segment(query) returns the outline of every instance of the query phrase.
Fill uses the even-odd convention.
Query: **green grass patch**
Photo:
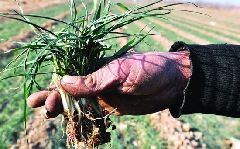
[[[209,17],[205,15],[196,14],[192,13],[188,13],[182,12],[181,15],[184,16],[196,17],[200,20],[205,21],[203,22],[208,22],[212,21],[217,23],[222,24],[226,26],[230,26],[228,27],[235,30],[239,30],[240,29],[239,27],[239,23],[235,23],[237,22],[236,19],[233,19],[234,17],[237,18],[238,13],[237,15],[236,13],[236,16],[230,17],[229,18],[225,17],[224,20],[219,18],[223,18],[223,17],[219,15],[218,17],[216,16],[212,16],[211,12],[206,14],[211,16]],[[201,12],[205,13],[204,10],[199,9],[199,12]],[[183,20],[187,20],[187,18],[182,17]],[[235,33],[231,30],[227,30],[230,32]],[[179,15],[175,16],[178,17],[179,17]],[[218,30],[222,30],[220,29],[218,28]]]
[[[181,116],[180,120],[181,119],[186,122],[190,123],[192,126],[192,127],[196,128],[201,132],[203,133],[204,137],[204,141],[207,145],[207,148],[213,148],[215,149],[226,148],[225,143],[224,145],[224,140],[229,139],[233,137],[239,139],[240,139],[240,121],[237,119],[230,118],[221,116],[211,115],[195,114],[193,115],[189,115]]]
[[[160,135],[159,134],[160,132],[154,128],[151,124],[151,122],[149,116],[126,116],[118,117],[112,116],[111,118],[114,122],[116,126],[116,130],[112,131],[112,137],[111,144],[105,145],[99,148],[106,148],[127,149],[148,149],[152,147],[164,149],[167,148],[167,144],[166,140],[162,139]]]
[[[150,35],[144,39],[144,41],[135,47],[135,50],[139,52],[143,52],[156,51],[165,51],[164,47],[161,45],[161,41],[158,41],[154,40],[152,36],[153,36],[155,35]],[[142,30],[143,29],[139,27],[135,24],[133,23],[129,25],[124,29],[128,32],[133,34],[134,33],[140,33],[138,32]],[[147,33],[146,31],[142,31],[143,34]],[[151,24],[150,26],[147,26],[151,28]]]
[[[155,30],[159,32],[160,34],[161,32],[161,35],[165,37],[169,40],[174,42],[179,41],[183,41],[187,43],[195,43],[195,42],[188,39],[182,36],[178,35],[179,34],[175,32],[168,29],[163,26],[158,25],[156,22],[153,21],[157,19],[158,18],[154,18],[150,19],[144,20],[145,23],[149,23],[155,26]],[[167,20],[161,19],[158,20],[165,22],[163,21],[167,21],[165,23],[169,24],[171,23]]]
[[[187,19],[179,15],[170,15],[172,20],[175,20],[170,22],[174,22],[172,23],[176,22],[180,22],[178,23],[174,23],[178,26],[182,26],[180,27],[184,30],[189,30],[191,32],[191,29],[189,29],[186,27],[184,27],[184,24],[197,28],[201,30],[207,31],[208,32],[213,33],[219,36],[223,37],[237,41],[240,41],[240,38],[236,36],[235,37],[233,32],[232,35],[228,34],[225,34],[221,32],[221,29],[218,29],[213,26],[211,26],[213,27],[202,24],[200,24],[196,22],[187,20]],[[204,34],[200,34],[199,32],[195,32],[193,31],[192,33],[197,35],[200,37],[203,36],[201,37],[207,38],[209,38],[209,41],[213,41],[213,43],[215,43],[217,42],[214,42],[214,38],[212,37],[207,36],[205,37],[204,36]]]
[[[164,51],[168,50],[163,48],[165,47],[161,44],[161,41],[157,41],[151,36],[155,36],[154,35],[150,35],[146,37],[143,42],[142,42],[136,46],[134,50],[139,51],[137,52],[141,52],[158,51]],[[145,34],[148,32],[142,29],[144,28],[141,28],[134,23],[132,23],[128,25],[123,28],[124,32],[130,33],[131,34],[135,34],[140,33]],[[153,27],[155,26],[151,24],[145,24],[149,27],[147,28],[153,28],[151,29],[155,30],[157,29]],[[118,10],[117,8],[112,11],[115,13],[119,13],[119,8]]]
[[[8,20],[10,21],[6,21],[0,24],[0,43],[3,42],[16,35],[27,30],[29,30],[29,26],[24,23],[18,21]],[[69,9],[68,5],[64,4],[60,4],[60,5],[53,6],[48,8],[46,8],[43,10],[39,10],[35,12],[30,13],[32,14],[41,15],[50,17],[54,17],[64,12],[69,10]],[[46,22],[46,20],[37,18],[30,18],[31,21],[37,24],[41,24],[40,25],[45,22]]]
[[[190,25],[184,21],[182,21],[179,19],[175,19],[175,17],[171,17],[170,19],[170,16],[168,20],[161,20],[162,22],[167,23],[181,30],[194,35],[201,38],[206,40],[212,43],[219,43],[220,41],[203,33],[201,33],[190,28],[187,26],[191,26],[192,28],[192,25]],[[192,43],[198,44],[196,42],[192,41]],[[201,30],[200,27],[199,30]]]

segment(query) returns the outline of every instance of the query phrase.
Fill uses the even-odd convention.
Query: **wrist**
[[[190,53],[187,51],[183,51],[181,52],[177,52],[180,53],[180,56],[178,60],[179,62],[179,66],[178,64],[179,69],[182,73],[182,76],[185,78],[183,78],[185,83],[183,84],[187,84],[190,78],[191,74],[191,66],[190,57],[189,59]]]
[[[185,101],[185,91],[188,85],[190,79],[191,73],[191,68],[190,53],[187,51],[182,51],[180,52],[170,52],[175,55],[176,55],[175,62],[177,70],[179,70],[177,74],[177,84],[175,87],[176,95],[172,103],[169,107],[171,113],[173,117],[179,117],[183,106]]]

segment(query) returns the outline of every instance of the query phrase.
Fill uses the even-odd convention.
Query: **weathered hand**
[[[127,114],[136,115],[153,113],[168,108],[177,102],[177,98],[181,96],[190,76],[190,67],[189,54],[186,52],[166,52],[162,53],[158,52],[150,52],[148,53],[137,53],[129,54],[113,61],[104,67],[93,73],[87,76],[64,76],[60,83],[63,89],[74,96],[83,97],[91,97],[93,96],[98,97],[100,105],[109,112],[116,108],[117,108],[115,115],[123,115]],[[44,105],[49,113],[49,117],[55,117],[62,112],[61,98],[57,90],[52,91],[43,91],[32,94],[28,100],[28,105],[33,108],[39,107]]]

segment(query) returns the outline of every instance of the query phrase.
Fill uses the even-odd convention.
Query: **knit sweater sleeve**
[[[187,50],[190,52],[190,56],[191,64],[192,74],[189,81],[187,86],[184,92],[184,97],[181,98],[179,104],[169,109],[174,117],[178,117],[182,114],[202,113],[207,114],[214,114],[232,117],[240,117],[240,45],[219,44],[221,45],[189,45],[182,42],[176,42],[172,47],[169,52],[174,52],[178,51]]]

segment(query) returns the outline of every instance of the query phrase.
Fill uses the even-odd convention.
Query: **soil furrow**
[[[182,18],[181,20],[176,18],[174,18],[174,20],[184,23],[182,24],[188,27],[188,28],[194,31],[204,34],[208,36],[216,39],[220,41],[225,43],[238,44],[240,43],[240,41],[238,41],[231,39],[221,36],[218,35],[207,31],[205,30],[200,29],[202,28],[197,28],[193,26],[190,25],[190,24],[183,22],[182,22]]]
[[[158,25],[162,26],[167,29],[172,31],[185,38],[191,41],[193,41],[200,44],[210,44],[210,42],[206,40],[200,38],[196,36],[189,33],[183,31],[177,28],[176,28],[173,26],[169,24],[167,24],[158,20],[154,20],[152,21]]]
[[[199,23],[209,26],[211,26],[219,30],[223,30],[230,33],[235,34],[237,33],[240,34],[240,25],[239,28],[231,28],[227,25],[218,21],[216,17],[203,17]],[[181,17],[185,19],[183,20],[191,20],[196,19],[196,17],[192,15],[180,15],[182,16],[177,15],[175,16],[176,18]]]
[[[21,33],[13,37],[7,41],[3,43],[0,44],[0,51],[7,51],[12,49],[17,48],[21,45],[20,44],[16,42],[25,42],[32,38],[36,35],[34,31],[27,31],[23,33]],[[48,21],[42,25],[41,26],[49,30],[50,29],[55,25],[59,24],[57,23],[59,22],[52,21]],[[69,12],[65,12],[65,13],[58,15],[60,16],[55,17],[56,19],[61,20],[65,18],[69,15]]]
[[[154,30],[149,27],[144,23],[140,21],[135,21],[134,24],[135,24],[146,32],[149,32],[150,30],[150,34],[155,34],[151,36],[154,40],[162,44],[165,49],[170,49],[170,48],[173,44],[173,42],[169,40],[165,37],[161,35],[162,34]],[[119,8],[118,9],[119,11],[123,13],[125,11]]]
[[[47,8],[55,5],[59,5],[60,4],[65,3],[65,1],[59,0],[53,0],[46,2],[43,0],[22,0],[20,5],[23,9],[25,13],[29,13],[35,11]],[[0,12],[5,12],[13,10],[15,10],[19,11],[19,9],[16,1],[0,1]],[[4,21],[8,20],[0,17],[1,24]]]
[[[229,32],[229,31],[222,28],[223,29],[217,29],[216,25],[215,23],[217,22],[211,21],[204,21],[197,19],[199,18],[180,16],[175,17],[177,18],[181,18],[183,20],[187,20],[192,23],[196,24],[197,27],[198,25],[200,29],[205,30],[204,28],[206,27],[209,28],[214,31],[221,32],[221,34],[225,34],[226,35],[238,37],[240,38],[240,33],[239,35],[237,31],[233,33],[234,32]],[[207,23],[202,23],[204,22],[209,22]]]
[[[27,31],[22,33],[21,33],[13,37],[7,41],[3,43],[0,44],[0,51],[8,51],[12,49],[17,48],[21,45],[20,44],[16,42],[25,42],[32,38],[36,35],[34,32],[35,31]],[[50,30],[51,30],[53,26],[58,24],[58,22],[50,20],[45,23],[41,25],[42,27],[47,29]],[[62,20],[71,14],[70,13],[68,10],[67,12],[65,12],[55,17],[54,18],[58,20]],[[80,5],[77,9],[79,10],[83,7],[81,6]]]
[[[237,21],[240,19],[239,10],[240,10],[239,8],[235,8],[219,7],[212,7],[204,5],[203,4],[202,8],[191,6],[193,5],[179,5],[178,7],[177,5],[177,10],[189,10],[197,12],[201,12],[203,13],[211,16],[211,18],[215,18],[216,21],[226,24],[230,25],[230,24],[234,26],[238,26],[240,25],[240,21]],[[203,15],[197,15],[196,13],[195,17],[201,20],[204,20],[204,18],[207,18]],[[190,13],[179,13],[182,14],[187,15]],[[202,6],[200,5],[199,5],[200,7]]]
[[[120,47],[122,47],[127,44],[128,41],[127,38],[117,38],[118,44],[119,42]],[[114,31],[122,33],[123,31],[123,30],[119,28]]]

